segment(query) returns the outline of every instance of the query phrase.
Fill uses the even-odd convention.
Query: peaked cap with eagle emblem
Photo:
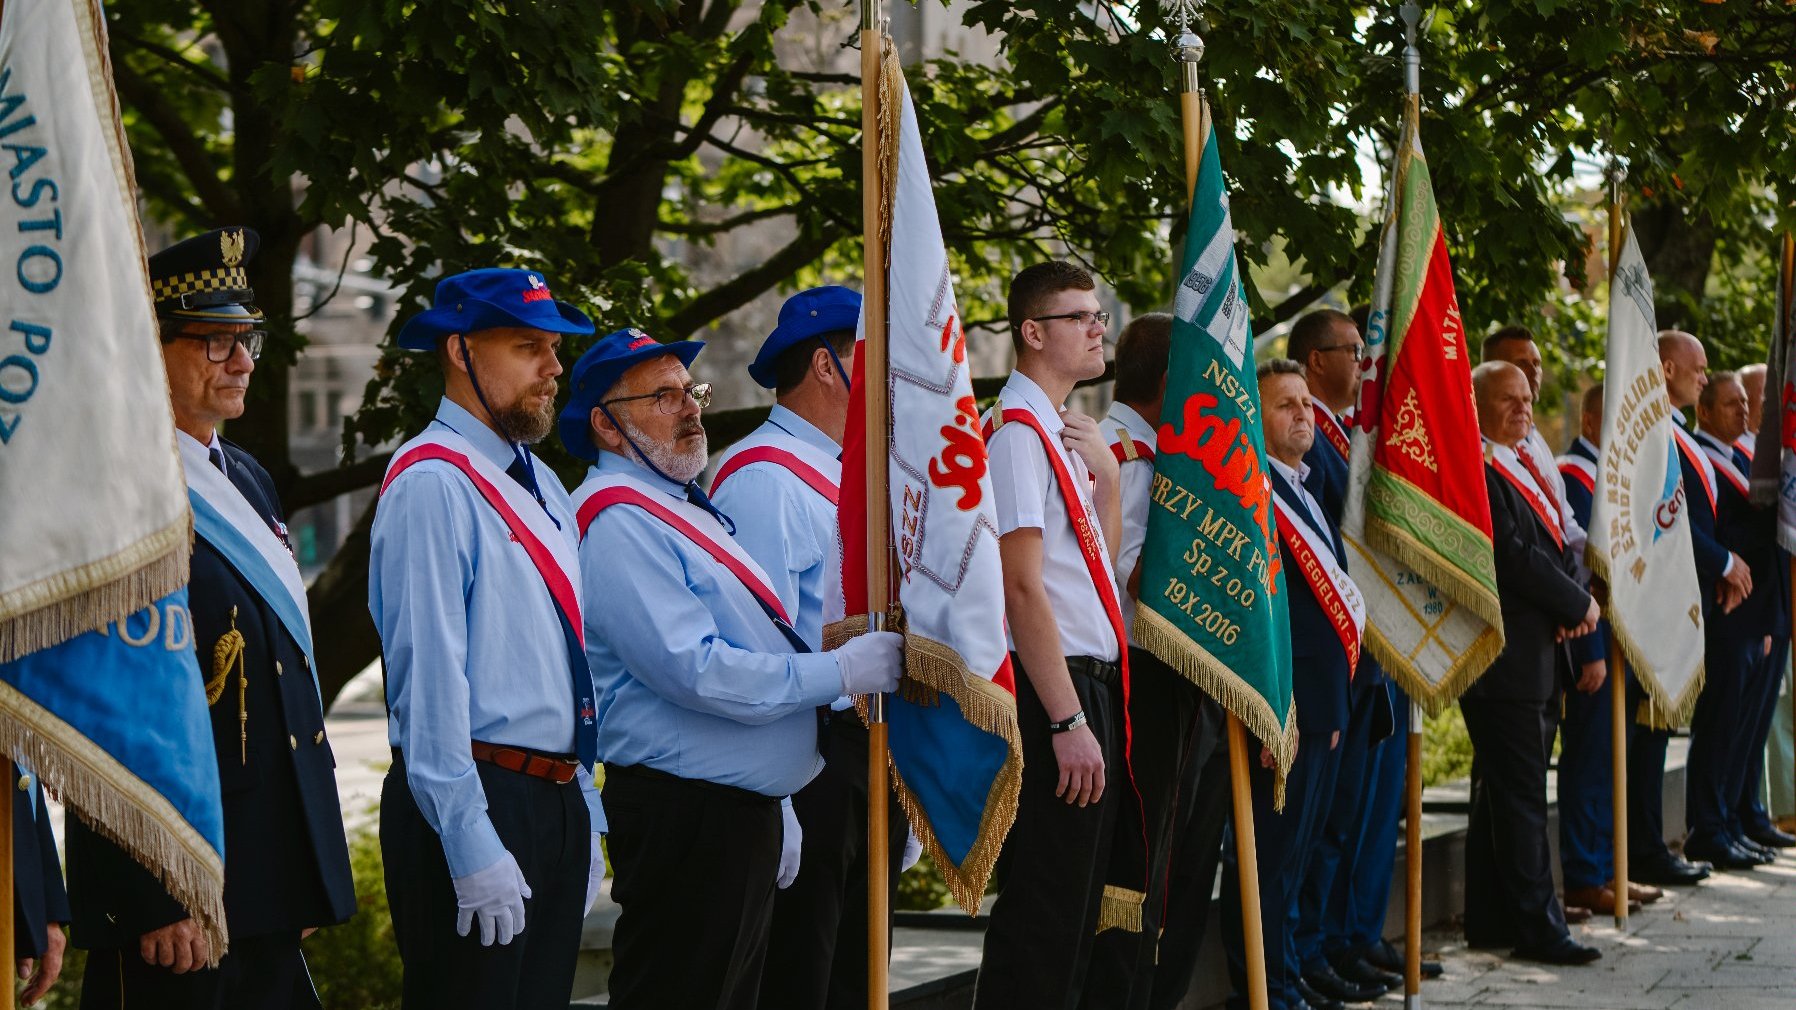
[[[259,234],[250,228],[232,227],[210,231],[180,242],[149,257],[148,264],[156,315],[175,320],[226,322],[262,322],[265,316],[253,306],[254,294],[248,280],[246,266],[259,247]]]

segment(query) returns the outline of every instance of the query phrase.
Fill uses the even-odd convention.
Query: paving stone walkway
[[[1446,976],[1422,986],[1423,1006],[1435,1010],[1464,1007],[1523,1007],[1607,1010],[1791,1010],[1796,1007],[1796,856],[1787,854],[1776,864],[1747,872],[1719,873],[1695,888],[1667,889],[1666,897],[1631,917],[1625,934],[1617,931],[1611,919],[1599,917],[1572,929],[1575,937],[1602,950],[1604,957],[1588,967],[1560,968],[1507,960],[1492,952],[1468,950],[1458,932],[1435,931],[1425,934],[1424,950],[1438,951]],[[1388,994],[1379,1007],[1402,1003],[1400,994]]]

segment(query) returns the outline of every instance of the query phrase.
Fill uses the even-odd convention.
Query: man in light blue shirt
[[[609,849],[616,875],[612,894],[623,908],[614,939],[609,1004],[615,1009],[756,1005],[783,834],[780,800],[800,789],[819,772],[818,710],[842,695],[894,690],[900,669],[901,637],[891,633],[866,634],[829,653],[815,653],[791,626],[791,616],[759,564],[732,538],[733,523],[693,483],[708,458],[700,411],[711,395],[708,384],[694,384],[686,369],[703,345],[692,341],[662,344],[634,329],[600,339],[575,365],[569,406],[561,413],[561,437],[572,454],[596,462],[574,498],[581,535],[580,561],[586,596],[586,651],[597,683],[600,756],[606,763],[606,802],[614,823]]]
[[[712,488],[713,500],[736,522],[736,539],[763,568],[793,617],[795,629],[812,649],[820,648],[825,627],[843,617],[840,534],[837,513],[841,441],[846,424],[861,295],[843,286],[826,286],[805,290],[785,301],[777,325],[748,369],[750,377],[779,398],[765,423],[721,456]],[[825,769],[790,800],[797,829],[786,835],[759,1006],[806,1010],[866,1007],[867,970],[868,729],[850,713],[828,720]],[[919,854],[895,795],[888,793],[888,886],[893,895],[901,872]],[[844,714],[851,700],[842,697],[831,708]]]
[[[477,270],[447,278],[437,288],[435,306],[405,324],[399,345],[438,354],[447,389],[433,424],[394,454],[371,531],[370,608],[382,638],[393,763],[383,788],[380,831],[395,935],[404,965],[404,1006],[563,1007],[570,999],[581,924],[604,870],[598,842],[605,823],[591,774],[597,738],[593,686],[581,646],[574,512],[559,480],[524,447],[545,437],[552,423],[561,334],[593,332],[585,315],[553,299],[541,275],[525,270]]]

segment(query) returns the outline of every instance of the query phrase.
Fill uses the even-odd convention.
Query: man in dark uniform
[[[310,657],[312,641],[304,594],[271,478],[249,454],[218,436],[218,424],[241,415],[249,378],[265,337],[244,268],[260,241],[252,230],[228,227],[182,242],[149,258],[149,267],[179,445],[196,521],[190,600],[200,676],[210,705],[225,827],[225,906],[230,948],[213,970],[206,938],[150,871],[74,817],[66,820],[74,936],[89,953],[83,989],[84,1007],[287,1008],[319,1006],[298,943],[314,929],[346,920],[356,907],[331,753]]]
[[[1608,623],[1604,619],[1596,632],[1570,640],[1574,685],[1565,695],[1559,731],[1561,748],[1557,769],[1560,857],[1566,904],[1611,916],[1615,908],[1613,847],[1612,698],[1607,689]],[[1582,398],[1580,434],[1556,462],[1575,521],[1587,530],[1591,521],[1602,430],[1604,386],[1600,383],[1590,387]],[[1630,910],[1663,896],[1659,888],[1630,882],[1627,889]],[[1633,732],[1630,720],[1623,746],[1632,748]]]
[[[1700,732],[1706,762],[1720,757],[1719,766],[1701,765],[1707,776],[1700,781],[1692,774],[1687,810],[1692,833],[1685,846],[1692,858],[1712,859],[1720,868],[1730,868],[1734,855],[1719,843],[1724,838],[1755,859],[1753,865],[1774,861],[1775,851],[1749,838],[1742,814],[1750,765],[1762,766],[1769,721],[1767,715],[1781,677],[1781,654],[1773,656],[1774,639],[1787,635],[1788,607],[1783,590],[1787,569],[1776,541],[1775,512],[1751,503],[1747,459],[1732,443],[1745,431],[1748,401],[1742,384],[1732,372],[1716,372],[1698,396],[1696,438],[1714,470],[1718,539],[1748,563],[1754,589],[1733,611],[1711,615],[1706,627],[1710,643],[1705,658],[1706,682],[1692,721],[1692,765]]]
[[[1571,939],[1551,874],[1547,828],[1546,773],[1557,720],[1560,686],[1570,666],[1563,639],[1594,631],[1600,613],[1595,601],[1579,581],[1554,499],[1520,448],[1532,427],[1532,389],[1523,371],[1507,362],[1490,361],[1472,373],[1480,428],[1485,438],[1486,477],[1496,554],[1496,572],[1506,639],[1503,652],[1459,702],[1473,747],[1472,802],[1466,849],[1466,936],[1473,947],[1514,947],[1516,957],[1563,965],[1585,964],[1600,957],[1600,952]]]
[[[1395,857],[1396,829],[1407,753],[1399,728],[1396,690],[1368,649],[1362,651],[1353,677],[1335,787],[1299,897],[1300,919],[1295,939],[1307,986],[1327,998],[1351,1001],[1369,998],[1401,984],[1401,977],[1370,962],[1383,953],[1382,935],[1362,936],[1368,929],[1382,931]],[[1345,313],[1323,308],[1305,315],[1294,324],[1287,343],[1289,356],[1303,365],[1313,407],[1315,438],[1302,460],[1309,470],[1304,483],[1338,528],[1347,494],[1351,411],[1358,394],[1363,343],[1358,322]],[[1407,730],[1408,702],[1403,697],[1401,726]],[[1438,963],[1425,966],[1424,976],[1439,975]]]
[[[26,984],[20,995],[20,1003],[30,1006],[45,995],[60,975],[66,942],[62,925],[70,920],[69,905],[44,793],[36,776],[23,766],[14,765],[16,788],[12,790],[14,921],[14,949],[17,978]]]
[[[1706,351],[1696,336],[1671,329],[1658,334],[1658,346],[1668,397],[1677,426],[1674,430],[1691,533],[1693,557],[1703,609],[1705,640],[1705,696],[1713,686],[1718,664],[1726,677],[1734,664],[1730,642],[1712,633],[1716,616],[1736,609],[1753,590],[1750,567],[1719,540],[1716,477],[1713,465],[1690,432],[1684,409],[1695,407],[1708,380]],[[1670,731],[1645,725],[1636,730],[1636,747],[1629,755],[1630,866],[1643,867],[1632,874],[1647,882],[1683,884],[1705,877],[1709,862],[1723,868],[1757,866],[1757,858],[1723,838],[1710,836],[1702,799],[1711,785],[1719,797],[1722,760],[1710,758],[1714,750],[1724,748],[1723,738],[1693,731],[1686,774],[1687,816],[1694,830],[1685,847],[1685,858],[1673,857],[1665,847],[1662,805],[1664,756]]]

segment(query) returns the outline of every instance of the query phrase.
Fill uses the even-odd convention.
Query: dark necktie
[[[716,507],[700,487],[696,481],[688,481],[683,488],[687,501],[711,515],[733,537],[736,532],[736,527],[732,519]]]
[[[580,640],[560,606],[555,604],[554,609],[561,625],[569,658],[572,689],[576,720],[575,752],[580,764],[590,770],[595,762],[597,746],[596,714],[592,676]],[[548,510],[533,485],[522,458],[515,458],[506,471],[509,477],[532,494],[559,529],[560,524]]]
[[[208,448],[208,458],[210,463],[222,473],[225,473],[225,463],[222,449],[216,446]]]

